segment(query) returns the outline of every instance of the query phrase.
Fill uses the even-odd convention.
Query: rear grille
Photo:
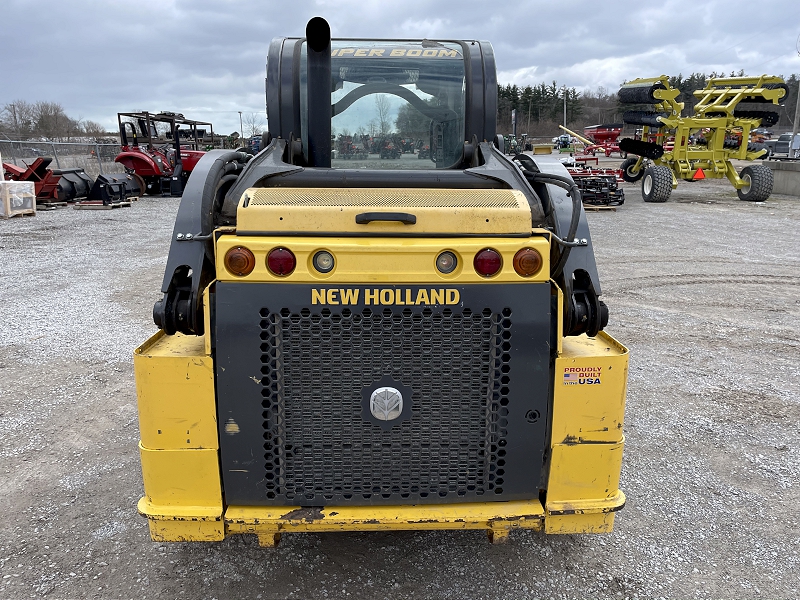
[[[334,500],[368,504],[405,500],[436,501],[496,497],[503,493],[509,395],[511,332],[511,311],[418,308],[342,310],[260,310],[260,322],[265,492],[268,500],[320,506]],[[362,417],[362,390],[387,375],[412,389],[411,417],[385,431]]]

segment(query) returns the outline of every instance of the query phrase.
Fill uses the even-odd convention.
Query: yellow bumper
[[[411,530],[485,530],[493,543],[503,542],[513,529],[545,530],[554,533],[607,529],[613,522],[613,513],[624,505],[625,495],[618,491],[616,495],[601,502],[585,502],[561,507],[557,512],[545,511],[538,500],[525,501],[429,505],[304,508],[298,507],[255,507],[229,506],[222,514],[208,507],[184,507],[179,511],[151,504],[145,497],[140,500],[137,510],[149,519],[151,535],[156,541],[219,541],[232,534],[256,534],[262,546],[275,546],[282,533],[307,532]]]
[[[263,546],[275,546],[282,532],[473,529],[486,530],[492,542],[502,542],[513,529],[543,530],[547,533],[598,533],[612,531],[615,512],[624,507],[625,497],[618,487],[624,441],[622,426],[627,375],[627,350],[607,335],[565,339],[556,367],[549,473],[545,504],[537,498],[519,501],[430,505],[328,507],[324,508],[224,506],[220,474],[212,358],[203,338],[157,334],[139,348],[134,356],[142,442],[140,446],[145,492],[137,507],[140,513],[148,518],[151,536],[155,541],[219,541],[232,534],[255,533]],[[592,374],[593,383],[567,385],[560,379],[573,372]]]

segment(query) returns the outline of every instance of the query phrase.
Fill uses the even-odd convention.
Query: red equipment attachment
[[[72,201],[89,196],[93,183],[91,179],[82,168],[58,169],[54,170],[47,168],[53,160],[49,157],[39,157],[30,165],[25,168],[9,163],[2,163],[5,171],[5,180],[28,181],[34,183],[38,203],[44,204],[48,203]]]
[[[8,180],[32,182],[35,184],[35,189],[37,202],[54,202],[59,200],[58,195],[58,183],[61,178],[61,173],[47,168],[53,159],[49,157],[39,157],[32,164],[25,168],[9,163],[3,163],[3,168],[6,172],[5,179]]]
[[[618,206],[624,204],[624,192],[619,185],[623,181],[621,169],[594,169],[583,166],[566,167],[581,192],[582,201],[584,205],[597,206]]]

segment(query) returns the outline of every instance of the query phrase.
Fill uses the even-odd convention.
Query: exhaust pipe
[[[308,159],[311,167],[331,167],[331,42],[330,27],[326,20],[320,17],[314,17],[308,23],[306,29],[307,53],[308,137]]]

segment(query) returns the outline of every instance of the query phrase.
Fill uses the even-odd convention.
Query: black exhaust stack
[[[307,49],[308,95],[308,154],[309,166],[331,168],[331,40],[330,27],[326,20],[320,17],[314,17],[308,22],[306,30]]]
[[[169,193],[170,196],[175,197],[181,196],[183,192],[182,167],[181,147],[179,125],[173,121],[174,144],[175,156],[175,163],[172,175],[170,178]],[[162,188],[162,196],[164,192]]]

